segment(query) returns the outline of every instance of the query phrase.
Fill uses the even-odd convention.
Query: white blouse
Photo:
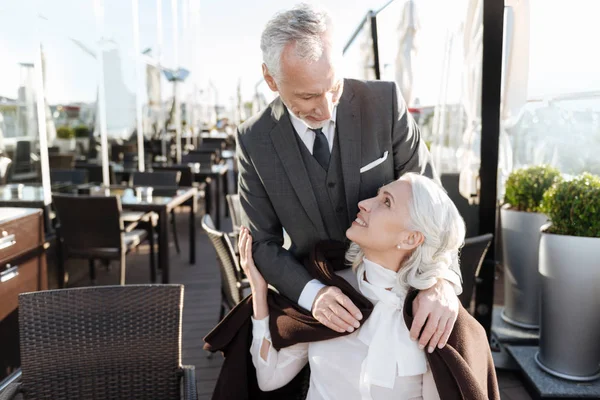
[[[319,342],[301,343],[276,351],[270,344],[266,362],[260,355],[260,349],[264,339],[271,342],[268,317],[262,320],[253,320],[253,340],[250,351],[256,369],[259,387],[264,391],[275,390],[290,382],[308,362],[312,371],[307,400],[349,399],[363,400],[406,399],[440,400],[439,396],[423,350],[418,349],[418,343],[411,340],[401,311],[407,291],[398,285],[395,273],[366,259],[356,272],[357,283],[347,279],[358,287],[362,294],[374,303],[373,313],[358,330],[349,335]]]

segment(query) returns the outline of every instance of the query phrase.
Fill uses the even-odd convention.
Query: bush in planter
[[[74,134],[76,138],[81,139],[88,139],[90,135],[90,129],[85,125],[80,125],[74,128]]]
[[[560,172],[551,166],[541,165],[516,170],[510,173],[505,185],[505,203],[510,205],[512,210],[530,212],[542,212],[540,206],[545,192],[554,184],[562,180]]]
[[[62,126],[56,129],[58,130],[56,131],[58,140],[59,139],[72,139],[75,137],[75,133],[73,129],[67,126]]]
[[[572,180],[555,183],[543,196],[542,210],[550,219],[552,223],[547,232],[561,235],[591,237],[600,237],[600,177],[588,173],[584,173]]]

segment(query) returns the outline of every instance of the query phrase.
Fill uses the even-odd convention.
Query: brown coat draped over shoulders
[[[461,306],[455,326],[445,347],[426,354],[440,398],[444,400],[500,400],[499,391],[490,348],[485,332],[481,325]],[[307,371],[302,372],[286,386],[273,392],[262,392],[258,387],[255,371],[249,350],[252,342],[252,296],[248,296],[233,309],[205,338],[205,349],[213,352],[221,351],[225,358],[212,398],[216,400],[273,399],[299,399]],[[322,325],[309,313],[287,298],[273,291],[269,291],[268,298],[272,344],[277,350],[302,342],[311,342],[331,339],[349,333],[338,333]],[[341,242],[325,241],[317,244],[305,266],[311,275],[325,284],[339,287],[361,311],[365,319],[369,317],[374,305],[334,272],[346,268],[344,261],[346,246]],[[403,308],[404,318],[409,329],[412,323],[412,301],[419,292],[413,291],[408,295]]]

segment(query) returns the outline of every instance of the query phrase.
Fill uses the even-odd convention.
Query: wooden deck
[[[177,254],[171,239],[170,259],[172,283],[185,284],[185,293],[183,323],[182,364],[195,365],[200,400],[210,399],[222,362],[222,357],[217,353],[210,360],[203,349],[203,337],[218,321],[220,298],[220,277],[215,253],[209,240],[200,227],[200,218],[198,219],[197,250],[197,265],[189,265],[187,213],[177,214],[178,233],[181,246],[181,254]],[[127,261],[126,283],[149,283],[149,275],[147,247],[142,246],[140,250],[129,255]],[[530,400],[531,398],[525,390],[522,382],[518,376],[509,372],[498,372],[502,400]],[[83,263],[69,262],[68,267],[70,275],[70,286],[89,286],[87,262]],[[117,284],[117,267],[108,270],[98,265],[96,273],[98,284]],[[496,292],[501,299],[502,287],[500,278],[497,282]],[[222,225],[225,230],[231,226],[227,218]]]

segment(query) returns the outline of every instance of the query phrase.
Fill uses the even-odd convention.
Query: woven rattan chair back
[[[119,198],[114,196],[83,196],[61,195],[53,194],[53,202],[60,225],[60,233],[66,252],[74,255],[87,254],[93,249],[103,249],[110,250],[119,254],[122,247],[122,232],[124,227],[120,217],[121,211],[121,206]]]
[[[470,308],[471,302],[476,284],[477,277],[485,256],[493,238],[493,234],[486,234],[465,239],[466,241],[460,253],[460,266],[463,283],[463,290],[459,298],[461,302],[466,309]]]
[[[229,308],[233,308],[238,303],[242,300],[241,285],[241,275],[239,271],[239,267],[229,238],[225,233],[216,230],[209,214],[205,214],[202,220],[202,226],[211,241],[216,252],[219,266],[221,271],[222,287],[223,296]]]
[[[179,399],[180,392],[178,371],[181,363],[181,341],[183,294],[183,285],[127,285],[68,289],[28,293],[19,295],[19,316],[23,390],[25,399],[63,399],[67,400],[94,399]]]

